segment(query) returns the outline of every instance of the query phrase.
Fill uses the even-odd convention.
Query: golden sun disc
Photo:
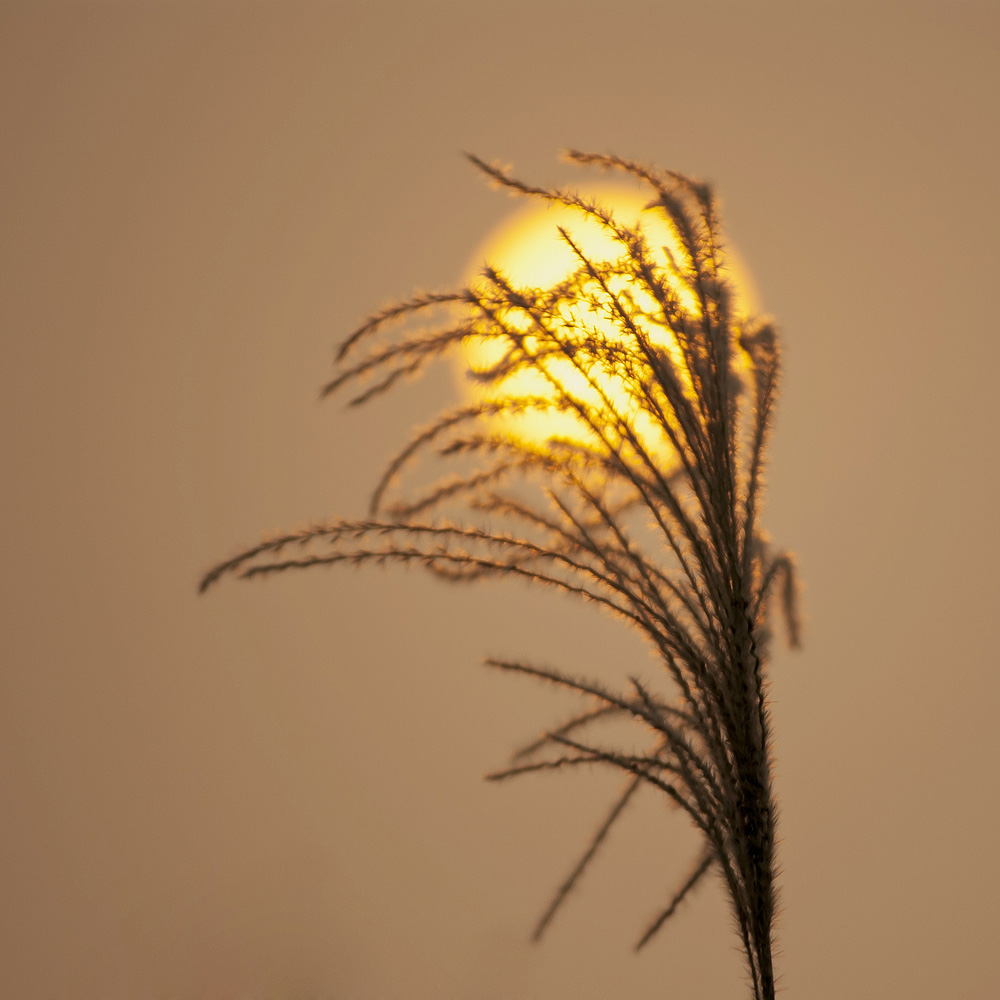
[[[515,287],[548,289],[567,279],[581,263],[558,229],[563,227],[588,259],[599,264],[622,257],[625,248],[595,220],[568,206],[548,203],[528,206],[496,229],[478,250],[475,271],[466,277],[471,288],[483,287],[482,262],[499,270]],[[498,339],[470,338],[464,342],[461,358],[464,391],[476,402],[523,397],[554,398],[553,377],[571,396],[600,407],[602,397],[629,421],[647,453],[665,456],[671,449],[663,434],[627,391],[623,379],[610,370],[579,372],[568,359],[546,360],[543,370],[521,370],[488,385],[469,376],[497,365],[507,347]],[[684,256],[675,233],[660,211],[645,210],[650,200],[650,191],[613,185],[589,189],[584,195],[612,212],[616,221],[630,227],[640,226],[656,263],[665,266],[668,252],[679,262]],[[553,439],[567,440],[576,444],[593,445],[594,439],[574,413],[552,409],[500,414],[489,418],[493,430],[533,448],[546,449]],[[610,342],[624,343],[626,336],[611,319],[580,303],[573,303],[565,320],[571,324],[590,327]],[[644,326],[652,341],[680,360],[679,348],[671,335],[661,327]],[[738,269],[729,276],[736,291],[736,308],[745,315],[748,283]],[[628,286],[639,308],[656,312],[652,298]],[[689,290],[673,286],[684,305],[695,305]],[[531,328],[525,317],[507,317],[527,335]]]

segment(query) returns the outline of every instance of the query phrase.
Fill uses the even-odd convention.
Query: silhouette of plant
[[[678,173],[655,170],[616,157],[569,152],[570,161],[624,172],[649,186],[649,211],[660,215],[674,236],[673,246],[652,247],[643,224],[626,225],[599,204],[569,191],[532,187],[471,156],[472,162],[502,188],[571,209],[600,226],[614,241],[613,259],[590,259],[567,228],[559,231],[579,264],[569,277],[550,288],[519,287],[492,265],[459,292],[419,295],[374,314],[342,344],[327,394],[365,382],[350,403],[365,403],[446,353],[475,343],[492,349],[491,362],[469,373],[482,389],[478,401],[445,413],[416,435],[390,463],[374,491],[370,519],[321,524],[266,541],[213,568],[202,581],[202,591],[226,574],[254,577],[321,564],[418,563],[442,577],[463,582],[494,576],[519,577],[601,606],[639,631],[651,644],[670,682],[669,698],[631,676],[621,690],[528,662],[488,660],[490,666],[542,679],[588,697],[592,705],[516,753],[509,767],[488,777],[498,781],[529,772],[600,762],[627,774],[627,784],[535,929],[540,937],[640,785],[653,786],[688,814],[704,842],[689,874],[637,943],[644,946],[708,871],[718,872],[728,892],[756,1000],[774,998],[772,936],[775,911],[775,808],[771,785],[771,742],[765,671],[769,598],[778,590],[793,646],[798,639],[791,557],[773,552],[758,524],[765,448],[778,384],[779,360],[775,334],[769,323],[741,316],[720,235],[716,204],[710,188]],[[648,749],[639,754],[603,745],[594,734],[599,719],[630,719],[648,735]],[[386,500],[390,490],[421,457],[452,464],[450,476]],[[538,442],[520,432],[519,417],[567,413],[575,430]],[[414,334],[386,335],[442,310],[446,319]],[[530,371],[541,391],[516,391],[515,377]]]

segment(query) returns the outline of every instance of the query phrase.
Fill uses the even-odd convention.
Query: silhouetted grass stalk
[[[738,315],[710,187],[676,173],[655,170],[615,157],[570,152],[575,163],[622,171],[645,182],[652,196],[648,211],[660,213],[677,238],[674,249],[649,246],[642,225],[623,225],[612,212],[571,192],[532,187],[473,157],[472,162],[496,183],[516,193],[571,207],[612,235],[619,254],[611,260],[590,260],[567,230],[559,230],[579,262],[573,274],[553,288],[518,287],[491,265],[469,287],[443,295],[421,295],[375,314],[342,344],[326,394],[365,382],[350,402],[364,403],[472,338],[500,345],[497,363],[470,374],[493,394],[443,414],[409,441],[375,487],[370,519],[327,523],[270,539],[215,567],[202,581],[202,590],[230,572],[244,578],[333,563],[415,563],[453,581],[512,575],[599,605],[639,630],[653,648],[674,688],[671,701],[633,677],[618,691],[564,672],[519,662],[490,660],[488,665],[550,682],[587,697],[591,706],[519,751],[508,768],[488,776],[497,781],[527,773],[601,763],[627,774],[627,783],[535,929],[541,935],[640,786],[654,787],[687,813],[705,842],[688,875],[637,943],[642,948],[708,871],[717,871],[727,888],[756,1000],[774,997],[772,936],[775,913],[775,809],[771,786],[771,741],[765,672],[768,596],[779,587],[793,645],[797,640],[792,561],[771,551],[758,524],[764,455],[780,370],[773,327]],[[521,438],[503,416],[553,411],[571,414],[579,433],[538,445]],[[411,465],[428,455],[455,464],[453,475],[387,505],[385,497]],[[600,744],[593,729],[609,716],[630,720],[649,733],[650,747],[638,756]],[[505,382],[522,370],[541,374],[548,391],[532,395],[503,394]],[[413,335],[387,336],[393,329],[444,310],[446,319]],[[639,412],[649,417],[661,440],[651,442],[633,426]],[[565,371],[582,376],[587,394],[568,388]]]

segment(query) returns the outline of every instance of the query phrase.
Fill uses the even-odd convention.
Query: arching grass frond
[[[664,796],[685,812],[704,842],[696,863],[637,942],[643,948],[710,871],[718,873],[729,897],[747,963],[754,1000],[774,1000],[775,814],[766,673],[769,606],[778,600],[793,644],[799,641],[794,564],[788,553],[773,554],[759,524],[766,452],[780,380],[779,344],[772,324],[744,313],[721,234],[716,198],[707,183],[615,156],[571,151],[566,158],[580,166],[621,172],[645,187],[649,201],[639,221],[620,219],[614,207],[574,191],[530,185],[472,155],[474,166],[505,190],[572,213],[608,237],[609,252],[589,250],[568,224],[556,230],[572,259],[570,271],[548,286],[519,283],[493,262],[463,289],[418,295],[375,312],[344,340],[322,395],[347,395],[350,405],[368,404],[443,357],[464,358],[471,398],[411,434],[374,485],[368,519],[329,521],[265,540],[222,562],[203,576],[202,591],[226,576],[253,578],[324,565],[413,564],[459,584],[490,578],[516,578],[599,607],[639,633],[663,670],[652,683],[625,669],[616,683],[516,661],[492,658],[487,665],[555,685],[587,705],[517,751],[508,766],[487,776],[495,781],[597,765],[624,773],[626,783],[538,922],[535,938],[547,928],[641,789]],[[645,751],[606,745],[596,737],[624,726],[645,737]],[[653,238],[647,218],[665,226],[670,239]]]

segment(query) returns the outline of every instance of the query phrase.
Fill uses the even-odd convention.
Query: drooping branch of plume
[[[539,937],[585,873],[639,789],[650,787],[680,806],[703,837],[703,851],[638,943],[645,945],[710,870],[721,878],[733,908],[755,1000],[774,998],[775,824],[766,675],[767,620],[772,592],[778,590],[792,642],[798,642],[793,561],[785,553],[772,553],[758,525],[766,447],[779,382],[780,360],[773,327],[738,314],[712,189],[679,173],[655,170],[619,157],[570,152],[570,161],[626,173],[649,187],[649,206],[674,234],[673,247],[656,248],[641,223],[626,226],[607,208],[574,192],[530,186],[473,157],[469,159],[495,183],[517,194],[569,208],[604,229],[616,250],[612,259],[591,258],[568,229],[559,230],[577,265],[554,287],[521,287],[495,266],[484,266],[480,280],[452,293],[420,295],[375,313],[344,341],[323,395],[348,393],[351,405],[366,404],[471,341],[491,347],[493,363],[469,373],[480,389],[478,401],[447,411],[416,433],[389,463],[373,491],[369,518],[326,522],[267,540],[214,567],[202,580],[203,590],[228,574],[245,578],[333,564],[414,563],[454,582],[513,576],[598,606],[641,633],[662,666],[670,696],[631,676],[619,691],[553,668],[495,659],[489,665],[560,686],[588,705],[526,746],[492,780],[597,765],[623,772],[627,781],[535,928]],[[598,736],[607,719],[625,720],[649,734],[649,747],[640,755],[604,745]],[[575,430],[539,443],[519,434],[517,419],[559,413]],[[448,470],[432,485],[406,486],[412,469],[429,464]],[[511,377],[530,372],[539,388],[532,395],[505,390]]]

